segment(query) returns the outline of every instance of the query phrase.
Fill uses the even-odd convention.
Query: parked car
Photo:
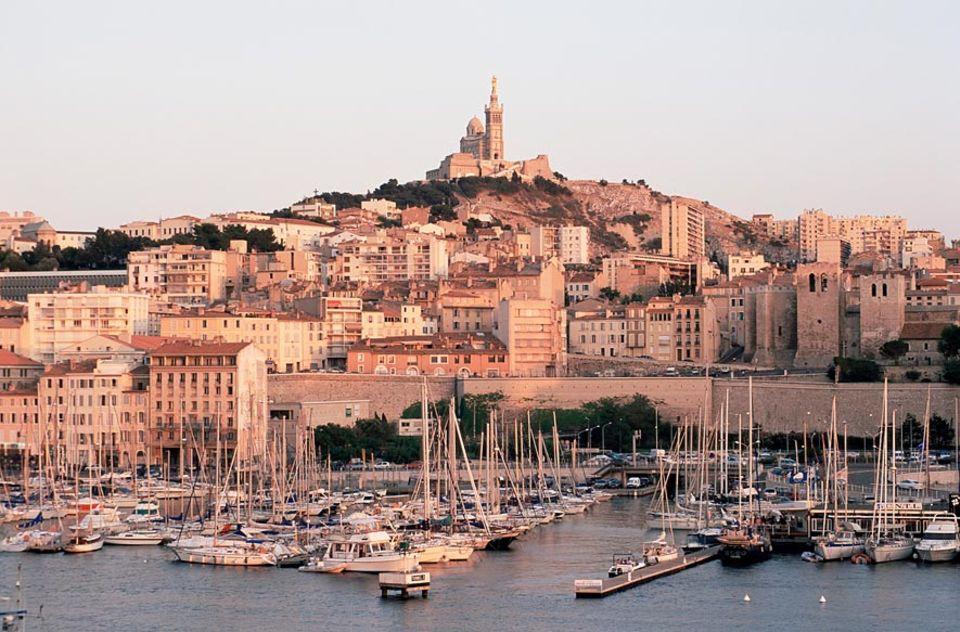
[[[774,488],[764,488],[763,491],[763,496],[766,498],[776,498],[779,494],[778,490]]]
[[[922,489],[922,484],[918,481],[911,479],[901,479],[897,484],[897,489],[905,490],[918,491]]]
[[[630,477],[627,481],[625,487],[628,489],[639,489],[641,486],[641,481],[640,477]]]
[[[608,478],[606,481],[606,488],[611,489],[618,489],[622,487],[622,483],[620,479],[614,478]]]

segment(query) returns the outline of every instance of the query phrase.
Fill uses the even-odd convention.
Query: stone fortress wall
[[[503,411],[508,417],[538,408],[570,408],[605,397],[629,397],[638,393],[649,397],[658,407],[663,421],[675,422],[684,418],[696,419],[702,407],[708,419],[715,420],[729,394],[732,424],[738,412],[746,417],[749,408],[748,381],[744,379],[690,377],[630,378],[476,378],[461,380],[445,377],[428,379],[429,398],[436,400],[465,395],[501,392],[505,395]],[[868,436],[877,433],[881,413],[882,384],[834,384],[818,376],[814,378],[789,377],[754,379],[754,416],[764,432],[802,431],[805,421],[808,431],[823,430],[829,425],[832,396],[837,395],[838,421],[846,423],[850,436]],[[390,419],[397,419],[404,408],[420,399],[421,378],[401,376],[375,376],[307,373],[269,375],[270,404],[323,400],[369,400],[371,412],[384,414]],[[890,410],[902,420],[908,412],[922,419],[929,385],[932,412],[953,420],[955,403],[960,397],[960,388],[939,384],[896,384],[889,385]]]

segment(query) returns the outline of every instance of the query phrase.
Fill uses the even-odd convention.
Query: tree
[[[909,346],[907,342],[901,339],[895,339],[884,343],[880,348],[880,353],[882,356],[891,360],[898,364],[900,359],[909,351]]]
[[[827,374],[830,379],[836,379],[836,373],[839,368],[839,382],[877,382],[881,380],[883,376],[883,371],[879,364],[871,360],[842,357],[836,357],[833,364],[829,369]]]
[[[942,373],[942,381],[955,385],[960,385],[960,359],[950,359],[945,362],[944,369]]]
[[[941,333],[941,337],[938,346],[939,351],[947,358],[955,358],[960,356],[960,326],[952,324],[944,328]]]
[[[930,444],[929,449],[945,449],[953,447],[954,437],[954,430],[950,421],[935,413],[930,416]],[[922,445],[924,436],[923,425],[923,420],[917,418],[913,413],[908,413],[904,418],[900,430],[906,444],[914,448],[918,448]]]
[[[911,369],[906,371],[905,374],[906,379],[910,381],[915,382],[919,380],[921,376],[920,371],[915,370]]]
[[[621,295],[619,291],[610,287],[604,287],[599,290],[599,297],[606,300],[613,301],[618,299]]]

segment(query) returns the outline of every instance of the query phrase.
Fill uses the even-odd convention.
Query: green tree
[[[881,380],[883,376],[883,371],[879,364],[871,360],[842,357],[836,357],[833,364],[829,369],[827,374],[830,379],[836,379],[837,370],[839,370],[839,382],[877,382]]]
[[[930,418],[930,448],[935,450],[952,448],[954,440],[954,430],[950,421],[934,413]],[[904,418],[900,430],[906,444],[916,449],[922,445],[924,432],[922,419],[918,419],[913,413],[907,413]]]
[[[948,359],[945,363],[942,375],[942,381],[955,385],[960,385],[960,359]]]
[[[939,351],[947,358],[956,358],[960,353],[960,326],[952,324],[944,328],[941,333],[941,337],[938,346]]]
[[[900,359],[909,351],[909,346],[907,342],[901,339],[895,339],[884,343],[880,348],[880,353],[882,356],[891,360],[898,364]]]
[[[619,299],[621,295],[619,291],[614,289],[610,287],[602,287],[598,293],[600,298],[607,300],[612,301]]]

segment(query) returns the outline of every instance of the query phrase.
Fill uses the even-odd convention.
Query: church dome
[[[467,135],[478,135],[483,134],[484,130],[483,124],[480,119],[475,116],[468,122],[466,129]]]

